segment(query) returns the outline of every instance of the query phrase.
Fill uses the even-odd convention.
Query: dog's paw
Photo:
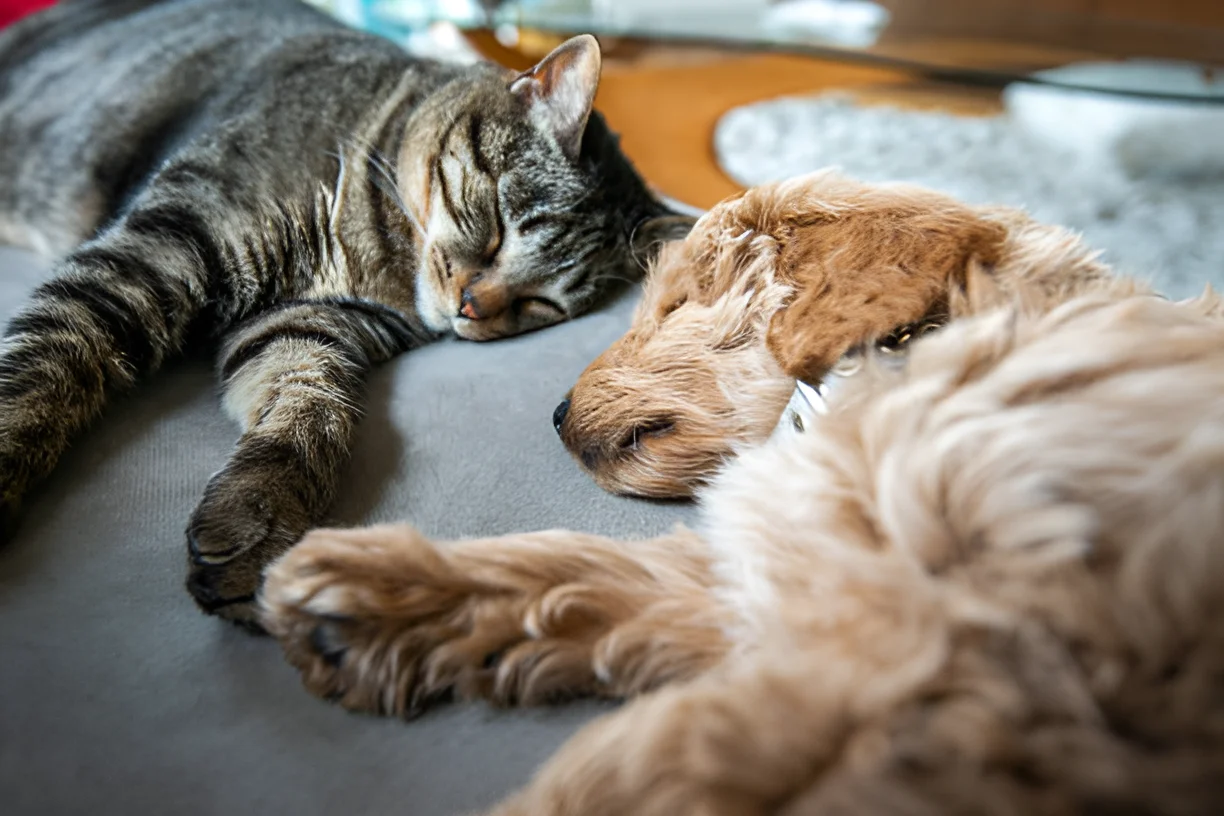
[[[442,700],[484,698],[503,705],[539,703],[590,692],[595,682],[589,641],[554,637],[526,627],[533,596],[530,588],[487,583],[463,572],[462,564],[437,550],[415,530],[402,526],[343,531],[316,530],[268,569],[261,604],[263,626],[280,640],[290,662],[300,670],[309,691],[354,710],[412,718]]]
[[[262,582],[265,567],[294,544],[308,527],[308,521],[300,503],[282,480],[278,481],[261,471],[227,467],[213,477],[193,514],[186,533],[189,565],[186,588],[202,610],[258,631],[256,597]]]

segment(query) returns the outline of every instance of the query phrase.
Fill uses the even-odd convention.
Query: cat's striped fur
[[[642,246],[685,226],[649,194],[591,104],[599,70],[598,48],[590,37],[571,40],[529,73],[516,78],[491,65],[459,67],[414,59],[389,42],[349,30],[293,0],[66,0],[0,34],[0,238],[60,259],[52,277],[9,325],[0,354],[0,512],[10,530],[21,499],[110,399],[185,351],[218,347],[224,403],[243,429],[232,459],[210,481],[188,527],[191,593],[205,610],[249,622],[263,566],[324,516],[360,414],[361,384],[370,367],[445,333],[486,340],[538,328],[578,314],[597,301],[610,281],[638,274]]]

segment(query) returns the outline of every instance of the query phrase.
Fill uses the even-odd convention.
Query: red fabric
[[[15,22],[23,17],[54,4],[55,0],[0,0],[0,29]]]

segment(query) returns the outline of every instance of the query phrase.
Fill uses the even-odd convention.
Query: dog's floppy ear
[[[844,354],[858,346],[886,336],[898,327],[918,321],[939,310],[946,301],[948,286],[922,285],[892,287],[885,295],[872,300],[868,298],[847,298],[829,291],[822,297],[803,292],[772,317],[766,336],[767,347],[788,376],[811,383],[819,382]]]
[[[771,320],[766,338],[768,348],[789,376],[811,382],[820,381],[844,354],[859,345],[885,337],[900,326],[916,322],[946,307],[953,291],[964,287],[971,263],[988,270],[997,260],[1007,233],[1005,227],[967,211],[933,211],[919,215],[907,212],[901,220],[886,210],[854,214],[796,232],[784,251],[781,266],[789,270],[795,295]]]
[[[1002,305],[1011,299],[1008,293],[992,275],[989,268],[976,259],[971,259],[962,286],[953,287],[948,299],[949,313],[953,315],[977,314]]]

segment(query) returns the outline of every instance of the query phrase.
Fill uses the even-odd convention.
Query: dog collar
[[[829,377],[815,386],[798,380],[774,434],[795,433],[804,433],[817,417],[828,413],[828,396],[832,390]]]
[[[813,384],[797,379],[795,387],[774,431],[773,437],[794,433],[803,433],[815,423],[818,417],[827,414],[830,409],[830,400],[841,382],[859,372],[863,366],[864,351],[860,348],[847,353],[828,373],[819,383]],[[919,322],[902,326],[883,339],[874,344],[874,350],[881,358],[890,359],[895,364],[903,364],[907,352],[912,341],[931,333],[946,324],[946,317],[933,317]]]

